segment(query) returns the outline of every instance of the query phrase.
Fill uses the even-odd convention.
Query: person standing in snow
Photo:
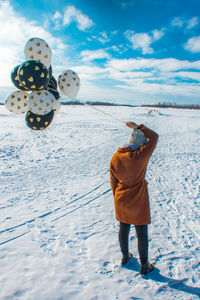
[[[153,265],[148,260],[148,226],[151,222],[150,215],[150,210],[147,183],[145,176],[148,162],[156,146],[158,138],[158,134],[143,125],[138,125],[130,121],[125,124],[133,130],[128,144],[121,148],[119,148],[112,158],[110,164],[110,181],[114,199],[116,219],[120,222],[119,235],[119,242],[122,254],[122,265],[126,264],[133,255],[129,251],[129,233],[131,224],[135,225],[138,241],[138,250],[141,264],[140,271],[141,274],[146,274],[154,269]]]

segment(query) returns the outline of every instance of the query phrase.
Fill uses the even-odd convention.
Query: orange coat
[[[148,162],[156,146],[158,138],[158,134],[143,125],[139,125],[137,128],[142,130],[145,135],[149,140],[145,145],[136,150],[132,150],[129,147],[119,148],[112,158],[110,165],[110,177],[111,187],[113,192],[114,198],[116,219],[124,223],[138,225],[145,225],[151,223],[150,214],[149,199],[147,186],[148,182],[144,179]]]

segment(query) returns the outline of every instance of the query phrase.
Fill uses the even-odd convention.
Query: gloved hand
[[[132,129],[138,128],[136,127],[139,126],[135,123],[131,121],[127,121],[129,122],[126,122],[126,126]]]

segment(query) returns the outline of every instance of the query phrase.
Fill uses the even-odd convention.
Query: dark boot
[[[141,265],[140,272],[140,274],[146,274],[154,270],[154,267],[152,263],[151,265],[151,263],[147,261],[145,264]]]
[[[129,252],[128,253],[127,255],[123,255],[121,261],[122,266],[126,264],[129,260],[130,259],[133,257],[133,254]]]

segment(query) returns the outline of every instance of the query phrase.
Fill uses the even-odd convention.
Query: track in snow
[[[85,194],[69,202],[63,207],[59,207],[55,209],[52,211],[47,212],[33,218],[22,223],[5,229],[0,231],[0,234],[7,232],[12,232],[19,228],[27,225],[31,223],[32,223],[38,219],[42,219],[48,216],[53,215],[59,211],[59,212],[63,210],[69,206],[93,193],[105,184],[104,182],[96,187]],[[51,220],[51,222],[54,222],[78,210],[82,208],[92,202],[103,196],[109,192],[111,191],[111,189],[107,189],[107,190],[100,194],[94,197],[90,200],[69,211],[68,212],[63,214],[63,213],[59,216]],[[23,233],[18,235],[11,238],[7,239],[2,242],[0,242],[0,246],[17,239],[25,235],[26,234],[30,233],[30,231],[26,231]]]

